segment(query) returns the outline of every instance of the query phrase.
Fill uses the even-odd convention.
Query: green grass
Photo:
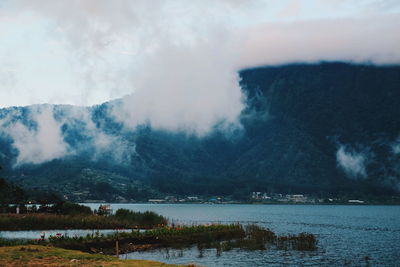
[[[38,230],[61,229],[111,229],[122,228],[126,229],[139,228],[144,228],[149,229],[167,223],[165,218],[152,212],[130,212],[130,217],[118,217],[113,215],[109,216],[102,216],[91,214],[65,215],[59,215],[47,213],[17,214],[0,214],[0,229],[5,230]]]
[[[90,234],[85,237],[68,237],[60,236],[51,238],[47,241],[38,241],[41,243],[49,243],[55,246],[71,249],[76,249],[89,252],[92,251],[110,254],[115,254],[115,243],[117,239],[121,250],[125,252],[164,247],[182,248],[191,246],[198,243],[209,243],[209,242],[243,238],[245,234],[242,226],[235,224],[231,225],[210,225],[165,227],[161,227],[144,232],[140,232],[135,230],[131,232],[121,232],[108,235],[98,234],[100,233]]]
[[[50,238],[48,241],[40,241],[40,243],[45,242],[58,247],[73,249],[90,252],[100,252],[108,254],[115,254],[115,246],[117,239],[121,253],[160,248],[188,248],[196,245],[201,248],[215,248],[218,250],[229,250],[235,248],[250,250],[264,250],[272,247],[283,250],[317,250],[317,240],[314,235],[306,233],[301,233],[297,235],[278,236],[269,229],[260,227],[256,225],[249,225],[245,227],[239,224],[221,225],[223,224],[215,224],[213,225],[181,226],[169,226],[156,228],[145,232],[139,232],[134,230],[131,232],[122,232],[105,235],[97,233],[88,235],[85,237],[69,237],[59,236]]]
[[[0,266],[82,266],[86,267],[93,266],[115,266],[138,267],[176,267],[179,265],[171,265],[158,262],[142,260],[121,260],[115,257],[96,254],[90,254],[78,251],[52,247],[48,246],[30,245],[24,245],[26,246],[0,247]]]

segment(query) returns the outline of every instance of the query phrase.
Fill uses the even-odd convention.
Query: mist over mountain
[[[126,107],[129,97],[90,107],[83,107],[63,105],[38,105],[0,109],[0,164],[4,166],[4,176],[20,185],[32,189],[56,191],[73,199],[100,199],[117,200],[115,196],[140,200],[149,195],[171,194],[230,195],[240,199],[253,191],[288,193],[338,194],[343,193],[370,195],[398,194],[400,187],[400,66],[355,65],[346,63],[320,63],[316,64],[296,64],[255,68],[240,71],[240,83],[245,100],[244,108],[236,122],[232,116],[227,120],[211,117],[207,117],[207,130],[193,128],[183,112],[178,114],[188,127],[163,127],[145,119],[131,118],[136,123],[128,125],[115,114],[121,114],[120,106]],[[238,103],[234,103],[236,111]]]

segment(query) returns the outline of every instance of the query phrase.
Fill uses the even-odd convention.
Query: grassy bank
[[[46,246],[30,245],[25,246],[0,247],[0,266],[82,266],[86,267],[93,266],[115,266],[138,267],[176,267],[179,265],[171,265],[158,262],[142,260],[119,260],[118,258],[110,256],[94,254],[90,254],[82,252]]]
[[[38,230],[61,229],[111,229],[122,228],[129,229],[138,228],[149,229],[164,224],[167,222],[165,218],[153,212],[117,212],[116,215],[105,216],[101,216],[93,214],[61,215],[46,213],[18,214],[0,214],[0,230]]]

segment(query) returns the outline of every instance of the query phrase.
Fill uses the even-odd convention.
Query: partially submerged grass
[[[256,225],[250,225],[246,227],[246,238],[225,242],[221,244],[222,250],[227,251],[232,249],[237,248],[248,250],[265,250],[271,248],[282,250],[290,250],[311,251],[316,250],[318,242],[315,235],[307,233],[301,233],[297,235],[278,236],[273,232],[267,228],[263,228]]]
[[[165,226],[142,232],[135,230],[131,232],[121,232],[105,235],[99,233],[89,234],[85,237],[70,237],[59,234],[55,236],[51,236],[48,240],[22,241],[24,245],[32,244],[41,245],[48,245],[61,248],[78,250],[86,252],[114,255],[146,250],[169,248],[181,249],[190,248],[197,245],[199,252],[199,257],[203,256],[203,249],[215,248],[218,256],[224,251],[228,251],[233,249],[256,250],[276,249],[281,250],[300,250],[304,251],[317,249],[317,239],[313,234],[303,233],[296,235],[279,236],[269,229],[254,225],[248,225],[245,227],[239,224],[222,225],[218,224],[212,225],[182,226]],[[15,240],[14,246],[19,243]],[[7,241],[4,245],[10,245]]]
[[[173,248],[180,249],[189,248],[195,245],[201,250],[205,248],[215,248],[219,254],[223,251],[227,251],[236,248],[248,250],[264,250],[270,248],[285,250],[317,250],[317,240],[314,235],[306,233],[301,233],[297,235],[278,236],[269,229],[254,225],[249,225],[245,227],[239,224],[233,224],[227,225],[215,224],[211,225],[161,227],[143,232],[134,230],[131,232],[122,232],[105,235],[97,233],[93,234],[89,234],[85,237],[66,237],[61,235],[49,238],[49,241],[37,241],[42,244],[46,243],[55,246],[70,249],[77,249],[82,251],[109,254],[115,254],[116,243],[118,240],[119,253],[129,253],[129,252],[163,248]]]
[[[171,265],[158,262],[143,260],[121,260],[115,257],[96,254],[90,254],[78,251],[64,249],[46,246],[32,245],[23,246],[3,247],[0,248],[0,266],[82,266],[86,267],[93,266],[115,266],[138,267],[175,267],[179,265]]]
[[[42,242],[48,242],[54,246],[72,249],[76,249],[89,252],[100,252],[108,254],[115,254],[116,241],[118,240],[119,247],[122,253],[166,247],[179,248],[184,248],[192,246],[193,244],[204,243],[206,244],[211,242],[243,238],[245,233],[241,225],[235,224],[230,225],[207,225],[189,226],[161,227],[143,232],[138,231],[113,233],[109,235],[95,234],[88,235],[85,237],[70,237],[60,236],[51,238],[47,241],[39,241]]]
[[[291,250],[290,249],[296,250],[309,251],[314,250],[316,249],[317,241],[315,235],[307,233],[301,233],[297,235],[280,236],[276,239],[276,244],[279,249]]]

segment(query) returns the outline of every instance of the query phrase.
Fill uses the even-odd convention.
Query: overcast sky
[[[124,111],[149,114],[160,124],[178,116],[187,116],[187,120],[208,120],[198,112],[209,105],[211,110],[210,116],[232,119],[241,111],[243,98],[237,85],[236,71],[243,67],[304,61],[313,62],[320,60],[341,60],[382,64],[400,63],[400,0],[267,0],[263,1],[241,0],[156,1],[114,0],[0,0],[0,107],[41,103],[91,105],[128,95],[127,101],[137,106],[141,103],[157,108],[141,108]],[[209,94],[216,95],[210,100]],[[173,99],[168,104],[165,99]],[[141,121],[133,120],[135,125]],[[166,110],[174,111],[166,114]]]

